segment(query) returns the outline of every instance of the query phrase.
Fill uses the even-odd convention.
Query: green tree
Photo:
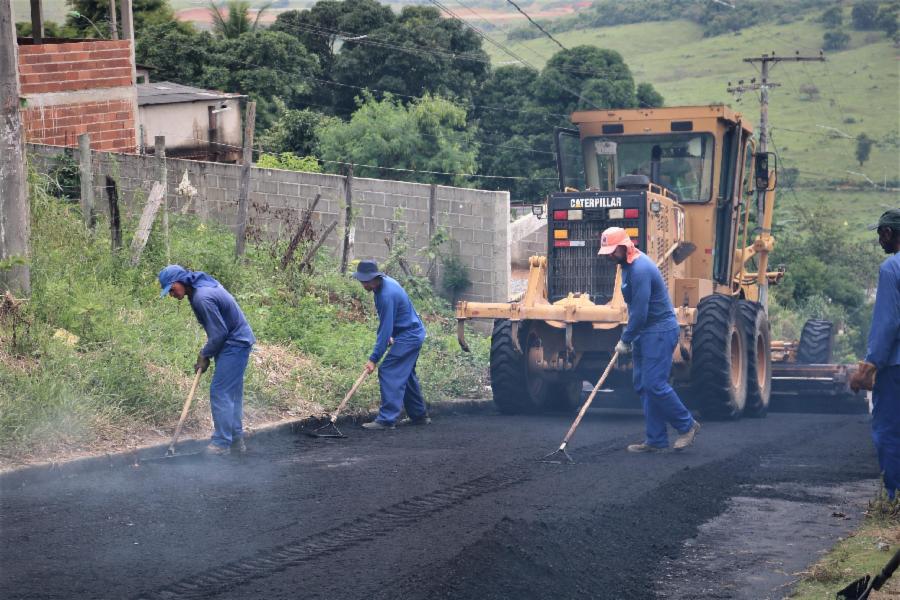
[[[890,37],[895,36],[900,28],[900,23],[897,22],[900,17],[900,2],[894,2],[884,6],[879,9],[876,19],[876,24],[877,28],[885,32]]]
[[[369,33],[367,38],[357,40],[347,39],[335,58],[331,74],[334,81],[348,86],[373,88],[410,96],[420,96],[427,93],[458,99],[470,99],[489,72],[489,59],[481,47],[481,38],[456,20],[443,18],[435,8],[407,5],[396,19],[384,26]],[[351,87],[337,87],[335,93],[335,105],[342,110],[352,110],[359,91]]]
[[[536,201],[556,189],[556,169],[552,133],[560,118],[537,105],[531,92],[539,74],[531,68],[510,65],[495,69],[484,83],[474,99],[473,120],[477,126],[477,138],[482,147],[479,157],[479,174],[524,178],[520,179],[495,179],[485,178],[478,181],[478,186],[485,189],[509,190],[513,200]]]
[[[466,110],[445,99],[428,95],[407,105],[389,95],[380,101],[367,92],[359,102],[359,108],[352,116],[349,122],[334,122],[327,125],[319,132],[321,155],[329,171],[336,172],[341,169],[340,163],[352,163],[356,165],[378,165],[374,168],[354,167],[355,174],[368,177],[458,185],[466,185],[467,178],[460,175],[443,175],[425,173],[421,171],[437,171],[447,173],[474,173],[478,148],[464,141],[473,135],[467,125]],[[412,169],[419,172],[405,172],[390,169]]]
[[[267,151],[281,153],[288,152],[301,156],[319,156],[318,131],[332,124],[337,119],[309,109],[289,109],[282,100],[276,98],[274,102],[277,116],[270,128],[258,137],[260,143]]]
[[[843,25],[843,11],[841,6],[833,6],[822,13],[821,20],[824,27],[828,29],[837,29]]]
[[[89,38],[110,37],[110,4],[108,0],[65,0],[72,10],[67,17],[65,25],[77,31],[79,36]],[[140,35],[145,27],[169,22],[174,19],[174,14],[168,0],[134,0],[132,6],[133,17],[136,36]],[[118,23],[121,28],[121,11],[119,7]],[[97,32],[95,25],[100,31],[103,35]]]
[[[221,5],[217,6],[214,1],[210,0],[208,11],[213,21],[213,31],[218,38],[235,39],[245,33],[257,31],[260,17],[270,5],[270,2],[259,9],[254,19],[250,19],[250,3],[245,0],[228,0],[224,12]]]
[[[855,155],[860,167],[869,159],[874,140],[868,137],[865,133],[860,133],[856,139],[856,148]]]
[[[644,108],[651,108],[662,107],[664,104],[664,98],[650,83],[642,83],[637,86],[636,95],[638,106]]]
[[[367,34],[384,26],[393,21],[395,16],[389,6],[383,5],[374,0],[320,0],[309,9],[285,11],[279,14],[270,30],[283,32],[297,37],[310,52],[318,57],[324,73],[328,73],[341,40]]]
[[[876,24],[879,5],[878,0],[864,0],[854,5],[851,11],[851,18],[854,29],[859,30],[871,30],[876,28]]]
[[[631,72],[618,52],[591,46],[578,46],[573,48],[559,51],[549,59],[534,85],[534,94],[539,104],[552,112],[567,114],[580,109],[635,107],[638,101]]]
[[[836,30],[832,31],[826,31],[823,36],[823,49],[830,51],[838,51],[847,48],[851,39],[848,34],[841,30]]]
[[[211,55],[215,41],[210,34],[197,32],[191,24],[177,21],[170,21],[165,23],[148,26],[141,31],[136,40],[135,47],[135,54],[137,62],[154,68],[153,76],[154,80],[175,82],[187,85],[204,85],[204,69],[213,59]]]
[[[308,53],[296,38],[283,33],[261,30],[242,34],[237,38],[215,40],[210,52],[209,63],[204,67],[203,84],[215,89],[246,94],[257,102],[257,127],[261,130],[267,129],[273,122],[277,114],[276,98],[280,98],[289,107],[295,106],[311,91],[310,78],[319,76],[319,66],[316,58]]]

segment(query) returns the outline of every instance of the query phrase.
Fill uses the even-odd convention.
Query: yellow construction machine
[[[577,130],[556,130],[557,157],[561,191],[552,195],[547,202],[548,256],[532,256],[525,295],[509,303],[459,302],[457,308],[459,343],[466,350],[465,324],[472,319],[493,319],[490,370],[494,401],[503,413],[517,413],[551,409],[570,410],[580,404],[583,380],[594,380],[607,364],[629,316],[621,292],[619,267],[597,256],[600,233],[611,225],[625,228],[639,249],[660,265],[681,329],[672,375],[676,387],[689,388],[684,399],[706,418],[763,417],[768,411],[774,381],[788,393],[846,389],[847,371],[843,366],[828,365],[833,334],[830,322],[809,322],[800,343],[771,342],[767,311],[768,286],[779,282],[785,269],[770,270],[768,258],[775,244],[771,232],[777,169],[773,153],[756,153],[752,127],[740,114],[721,105],[691,107],[581,111],[571,115]],[[609,381],[616,390],[630,390],[630,364],[621,363]],[[799,364],[815,354],[814,366]]]

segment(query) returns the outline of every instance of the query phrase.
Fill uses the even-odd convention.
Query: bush
[[[849,44],[850,40],[850,36],[844,32],[839,30],[837,31],[826,31],[823,36],[823,49],[830,51],[837,51],[845,49]]]

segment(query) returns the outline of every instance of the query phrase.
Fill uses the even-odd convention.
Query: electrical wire
[[[507,2],[517,9],[516,10],[526,17],[526,19],[538,29],[547,37],[559,46],[563,51],[568,49],[548,32],[527,13],[515,2],[512,0],[507,0]]]

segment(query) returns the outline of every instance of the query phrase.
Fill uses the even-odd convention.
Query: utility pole
[[[738,81],[738,86],[732,86],[730,81],[727,89],[728,93],[740,94],[750,91],[760,91],[760,98],[759,144],[756,151],[763,153],[767,151],[769,134],[768,129],[768,119],[769,89],[780,86],[780,84],[769,80],[770,68],[781,62],[824,62],[825,58],[821,50],[818,56],[801,56],[798,51],[792,56],[779,56],[774,51],[770,54],[763,54],[759,57],[744,58],[743,62],[754,65],[759,64],[761,78],[758,83],[754,77],[748,85],[742,80]],[[758,224],[762,227],[766,201],[766,190],[757,190],[757,206]],[[760,284],[759,300],[762,305],[767,307],[767,296],[768,286]],[[766,237],[771,234],[770,230],[762,229],[761,234]],[[766,261],[762,260],[761,267],[765,265]],[[763,276],[762,281],[766,281]]]
[[[0,291],[7,290],[24,296],[30,293],[29,248],[30,220],[25,167],[24,136],[19,107],[19,91],[17,61],[17,42],[10,1],[0,0]]]
[[[252,159],[252,149],[255,125],[256,101],[248,101],[246,109],[243,140],[242,163],[239,186],[238,211],[236,234],[235,255],[239,260],[244,255],[246,240],[246,231],[248,216],[249,194]]]

